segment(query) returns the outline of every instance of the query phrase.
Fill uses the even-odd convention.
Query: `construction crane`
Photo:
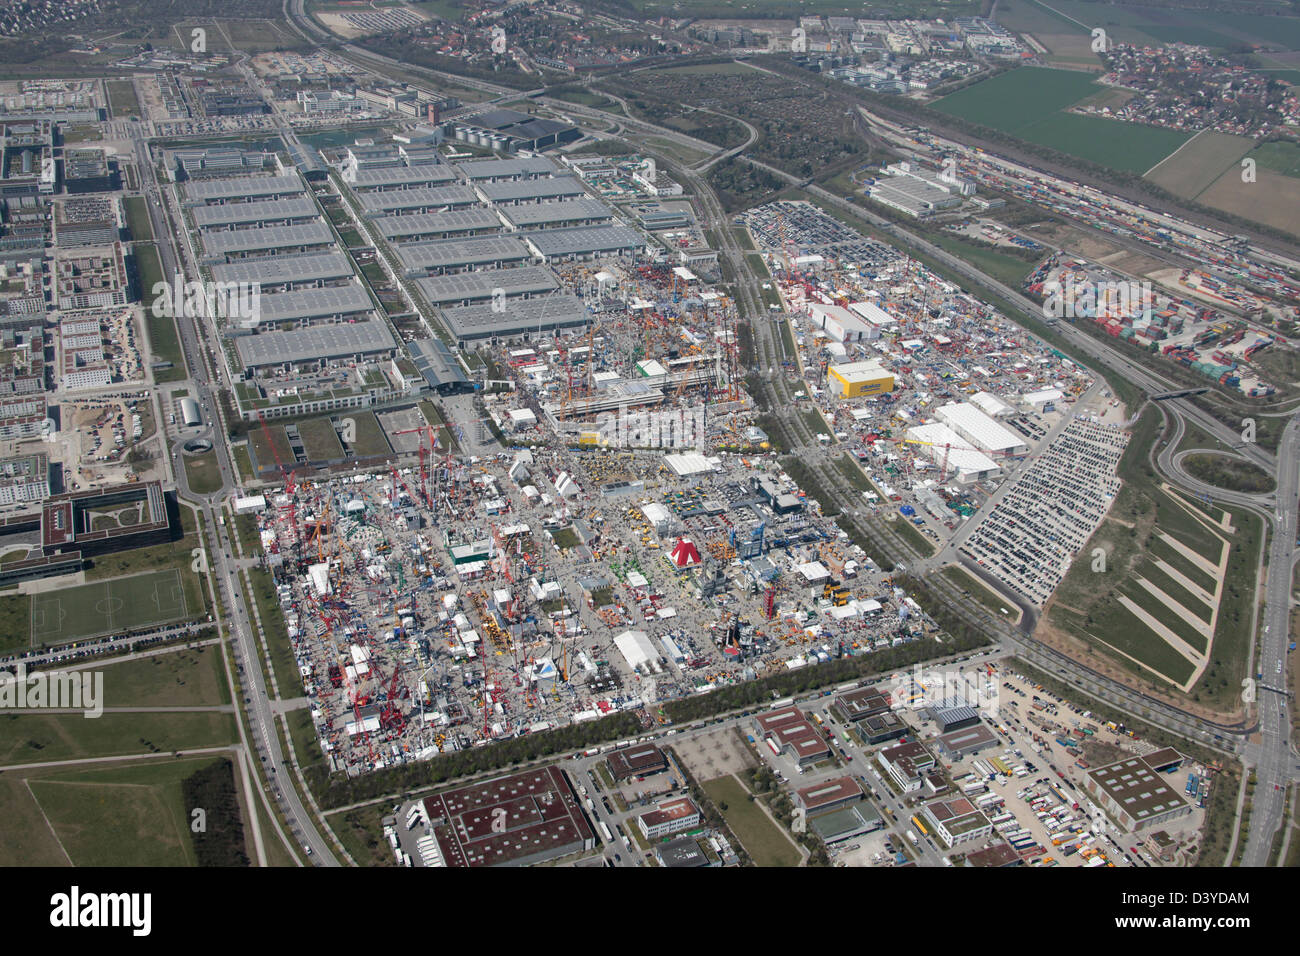
[[[296,489],[293,476],[293,471],[287,467],[281,459],[264,417],[259,408],[257,416],[272,452],[272,455],[284,478],[288,517],[294,535],[295,551],[295,558],[300,570],[302,562],[302,549],[303,545],[301,531],[298,524],[295,493]]]

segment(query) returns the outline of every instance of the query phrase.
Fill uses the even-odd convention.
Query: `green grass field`
[[[104,756],[134,756],[230,745],[237,737],[233,714],[211,712],[107,713],[96,719],[87,719],[80,714],[10,713],[2,717],[5,733],[0,739],[0,766],[81,759]]]
[[[1193,134],[1065,112],[1070,106],[1096,93],[1098,88],[1089,74],[1076,71],[1026,67],[1006,72],[943,98],[932,104],[935,109],[1071,155],[1120,170],[1145,172],[1184,143]]]
[[[151,360],[171,362],[171,367],[154,372],[154,379],[160,383],[184,380],[188,373],[175,321],[170,315],[156,315],[151,307],[154,297],[152,293],[155,283],[163,280],[162,271],[156,247],[152,243],[142,244],[136,243],[133,254],[141,289]]]
[[[0,838],[0,865],[9,866],[195,866],[196,860],[190,832],[190,807],[185,805],[182,781],[221,758],[194,757],[73,770],[52,768],[30,771],[23,777],[8,775],[0,795],[12,815]],[[9,832],[13,824],[24,832]]]
[[[1300,177],[1300,145],[1287,142],[1269,142],[1261,145],[1249,154],[1250,158],[1254,158],[1259,166],[1292,177]]]
[[[114,663],[106,663],[98,668],[104,675],[105,707],[121,707],[215,706],[230,704],[231,698],[222,663],[220,650],[214,645],[193,649],[181,648],[169,653]]]
[[[182,455],[191,492],[202,495],[209,494],[222,490],[223,481],[215,450],[197,455]]]
[[[756,865],[762,867],[797,867],[802,855],[794,844],[757,804],[749,799],[749,793],[735,777],[725,776],[703,783],[703,787],[723,815],[728,825]]]
[[[141,115],[139,103],[135,93],[133,83],[129,80],[107,80],[105,84],[112,114],[117,117]]]
[[[1253,43],[1281,46],[1291,50],[1300,49],[1300,18],[1248,13],[1228,9],[1211,11],[1173,7],[1165,9],[1132,4],[1104,4],[1082,0],[1045,0],[1052,8],[1091,27],[1103,27],[1114,40],[1143,44],[1155,41],[1166,43],[1180,42],[1227,49]]]
[[[191,614],[179,570],[171,569],[50,591],[32,596],[30,633],[34,645],[58,644],[186,619]]]
[[[297,428],[304,445],[304,449],[309,461],[316,462],[323,462],[342,459],[345,454],[330,418],[322,417],[298,422]]]

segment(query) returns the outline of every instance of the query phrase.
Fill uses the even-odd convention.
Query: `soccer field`
[[[67,588],[52,592],[33,595],[31,603],[31,637],[34,646],[64,643],[158,625],[185,618],[188,609],[179,570],[168,569]]]

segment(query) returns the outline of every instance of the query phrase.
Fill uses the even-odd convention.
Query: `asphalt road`
[[[220,491],[198,496],[189,487],[185,469],[176,458],[175,476],[180,496],[193,502],[203,516],[210,545],[204,552],[211,579],[227,611],[237,663],[247,691],[244,708],[249,724],[249,738],[244,742],[250,757],[256,756],[264,790],[272,792],[301,848],[311,847],[311,856],[319,865],[338,865],[331,848],[315,827],[313,820],[289,782],[279,783],[286,764],[263,676],[260,647],[249,617],[237,571],[231,556],[234,552],[228,528],[222,519],[223,503],[236,483],[207,356],[200,321],[182,314],[175,319],[190,377],[180,384],[190,389],[209,428],[223,483]],[[171,197],[162,195],[154,176],[155,165],[142,131],[137,129],[135,147],[137,165],[165,280],[170,282],[179,271],[192,278],[200,274],[183,240],[178,255],[174,237],[185,235],[178,209],[170,207]],[[173,230],[167,219],[168,210],[179,227]],[[185,270],[178,268],[182,255],[187,261]]]

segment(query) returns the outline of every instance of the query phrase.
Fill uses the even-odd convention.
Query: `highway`
[[[1099,674],[1045,646],[965,599],[954,586],[933,575],[928,581],[953,614],[995,637],[1030,663],[1064,679],[1122,711],[1166,727],[1214,748],[1237,754],[1256,767],[1263,790],[1258,791],[1247,850],[1247,863],[1259,866],[1282,817],[1282,791],[1272,789],[1296,777],[1297,764],[1290,748],[1286,698],[1277,707],[1261,696],[1258,725],[1224,725],[1205,720]],[[804,459],[838,501],[857,502],[858,494],[804,421],[793,393],[803,386],[783,373],[784,362],[798,363],[798,357],[787,355],[775,322],[763,306],[755,280],[731,231],[728,217],[698,169],[681,168],[681,173],[703,215],[699,221],[715,227],[720,243],[719,255],[732,277],[731,291],[742,321],[752,330],[761,402],[782,424],[793,441],[787,451]],[[1239,433],[1186,399],[1167,399],[1161,404],[1180,426],[1189,420],[1277,478],[1279,487],[1271,500],[1273,532],[1262,616],[1263,634],[1259,657],[1262,683],[1284,687],[1292,557],[1296,537],[1297,431],[1300,416],[1290,420],[1276,455],[1254,443],[1243,444]],[[904,228],[814,184],[736,152],[740,158],[875,226],[892,239],[921,251],[958,276],[991,291],[1028,316],[1041,316],[1041,305]],[[1180,385],[1066,322],[1055,322],[1052,328],[1080,353],[1151,395],[1178,389]],[[881,545],[896,561],[915,563],[925,558],[884,522],[871,519],[858,508],[845,506],[843,523]],[[498,96],[526,95],[489,83],[412,67],[342,43],[335,48],[346,58],[368,67],[389,65],[423,73]],[[717,148],[648,122],[630,118],[617,118],[621,127],[656,136],[708,154],[704,166],[719,158]],[[284,0],[285,15],[310,41],[334,42],[303,15],[303,0]],[[544,99],[551,106],[607,126],[610,114]],[[1160,464],[1169,478],[1200,494],[1172,460]],[[207,398],[206,369],[199,374],[190,366]],[[1271,504],[1267,498],[1250,500],[1252,508]],[[1215,490],[1216,498],[1231,501],[1225,492]],[[264,704],[262,690],[253,696]],[[1260,695],[1273,694],[1261,686]]]
[[[261,649],[245,601],[228,526],[223,520],[223,503],[237,483],[228,450],[214,378],[209,366],[204,331],[194,317],[182,314],[175,319],[190,377],[178,384],[187,387],[198,401],[213,444],[223,482],[221,490],[198,496],[189,487],[186,469],[174,458],[178,494],[193,503],[203,518],[208,542],[203,557],[215,593],[220,595],[215,608],[219,628],[222,624],[222,608],[226,609],[240,676],[244,686],[248,733],[239,725],[244,747],[251,760],[256,755],[264,776],[263,801],[271,791],[300,846],[289,850],[296,856],[301,848],[311,847],[311,856],[318,865],[338,865],[328,842],[321,836],[293,786],[277,780],[286,764],[263,673]],[[183,243],[178,257],[174,239],[185,235],[180,210],[172,205],[173,197],[160,191],[154,174],[155,164],[139,123],[134,125],[137,170],[149,214],[165,281],[172,282],[178,272],[196,280],[201,274]],[[180,267],[181,255],[189,259],[186,270]],[[274,819],[268,806],[267,817]]]

